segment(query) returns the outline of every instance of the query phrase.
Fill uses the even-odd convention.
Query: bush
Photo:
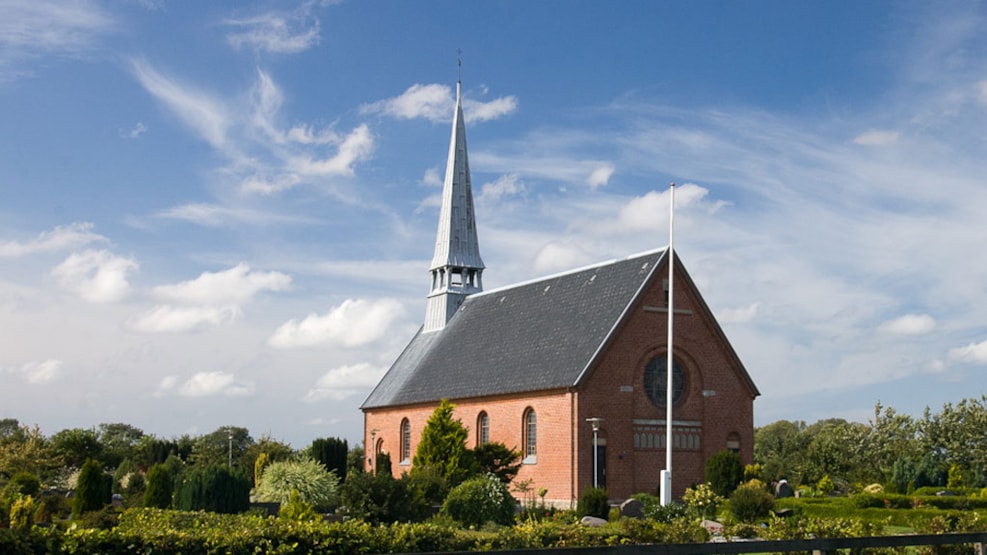
[[[226,514],[244,512],[249,508],[250,480],[241,468],[229,468],[225,465],[212,464],[207,466],[195,468],[187,472],[177,486],[174,498],[176,508],[186,511],[202,510]]]
[[[297,521],[321,520],[322,516],[317,513],[312,505],[304,501],[297,490],[292,490],[289,497],[288,502],[282,505],[279,512],[279,517],[290,520]]]
[[[744,478],[744,467],[738,454],[728,449],[715,454],[708,459],[705,466],[705,477],[706,481],[717,495],[728,498]]]
[[[34,522],[34,513],[35,511],[33,498],[29,495],[24,496],[19,496],[13,503],[10,509],[9,518],[9,526],[13,529],[30,529]]]
[[[349,517],[363,520],[375,524],[394,522],[408,519],[408,512],[412,505],[406,480],[397,480],[387,473],[375,474],[362,472],[349,472],[346,480],[341,488],[341,503]]]
[[[488,521],[504,525],[509,524],[513,521],[516,504],[506,485],[502,483],[498,477],[492,474],[468,479],[451,490],[442,507],[442,513],[447,515],[466,526],[480,526]]]
[[[78,478],[73,501],[73,518],[81,518],[84,513],[101,509],[111,501],[112,479],[104,473],[99,463],[91,459],[83,464]]]
[[[335,474],[327,470],[323,464],[312,459],[306,459],[299,461],[280,461],[271,463],[264,469],[255,493],[258,500],[264,502],[276,502],[284,504],[288,502],[293,491],[297,493],[301,500],[313,506],[317,511],[324,512],[334,508],[338,502],[338,480]]]
[[[769,516],[774,507],[774,497],[761,486],[752,484],[746,484],[737,488],[730,497],[729,509],[734,518],[740,522],[750,523]]]
[[[167,468],[164,464],[159,463],[151,467],[147,474],[146,487],[143,499],[143,506],[148,507],[165,509],[171,507],[172,503],[173,489],[173,478]]]
[[[576,513],[578,518],[589,516],[605,519],[608,517],[610,507],[608,494],[606,488],[589,488],[581,494],[577,503]]]
[[[700,518],[707,519],[711,519],[715,518],[719,505],[723,502],[723,498],[715,493],[709,485],[704,483],[692,488],[688,488],[683,495],[683,500],[689,508]]]
[[[15,474],[8,482],[8,487],[12,489],[15,495],[37,496],[40,490],[40,482],[39,478],[30,472],[23,471]]]

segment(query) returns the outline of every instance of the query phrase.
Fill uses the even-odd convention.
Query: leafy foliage
[[[478,471],[482,474],[493,474],[505,484],[510,484],[517,475],[521,466],[521,453],[516,450],[507,448],[505,444],[497,442],[492,442],[479,445],[473,449],[473,457],[477,464]]]
[[[306,503],[301,497],[297,490],[292,490],[289,497],[288,502],[282,505],[279,512],[279,517],[296,521],[302,521],[321,520],[321,516],[310,503]]]
[[[724,499],[713,491],[709,484],[704,483],[697,486],[689,488],[684,492],[683,500],[691,511],[701,519],[714,519],[717,513],[717,509]]]
[[[747,483],[736,488],[730,497],[729,508],[731,514],[738,522],[750,523],[768,517],[774,507],[774,496],[758,484]]]
[[[480,526],[487,522],[505,525],[513,521],[516,504],[507,487],[498,477],[492,474],[468,479],[451,490],[442,507],[442,513],[447,515],[466,526]]]
[[[341,502],[350,517],[367,521],[375,524],[411,520],[415,509],[409,490],[407,480],[397,480],[389,473],[378,474],[359,472],[350,472],[341,489]]]
[[[67,465],[79,468],[89,459],[99,460],[103,449],[95,429],[87,429],[76,428],[61,430],[51,437],[51,445],[56,454],[60,455]]]
[[[717,495],[728,497],[737,487],[743,478],[744,467],[738,454],[728,449],[715,454],[708,459],[705,466],[705,476],[706,482]]]
[[[300,500],[311,505],[318,511],[328,511],[338,503],[338,479],[334,472],[328,471],[321,463],[311,459],[305,459],[294,461],[279,461],[268,464],[254,493],[259,501],[268,502],[288,503],[292,494],[296,494]]]
[[[423,431],[413,461],[412,473],[425,468],[435,468],[449,485],[454,487],[476,473],[476,464],[471,451],[465,447],[469,432],[460,420],[453,418],[454,405],[444,398],[429,418]]]

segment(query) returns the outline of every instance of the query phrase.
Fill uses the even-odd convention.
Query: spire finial
[[[461,83],[462,65],[462,49],[457,49],[458,76],[457,81]]]

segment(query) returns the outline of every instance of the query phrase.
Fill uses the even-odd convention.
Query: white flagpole
[[[671,503],[673,427],[672,420],[673,388],[673,327],[674,303],[673,299],[674,255],[673,247],[674,241],[674,183],[670,183],[669,196],[670,201],[669,216],[668,274],[667,331],[666,404],[666,457],[665,468],[661,473],[661,505],[665,506]]]

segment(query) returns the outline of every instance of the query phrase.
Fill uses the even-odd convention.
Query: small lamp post
[[[591,424],[593,431],[593,487],[598,488],[598,435],[601,423],[606,419],[595,417],[589,418],[585,420]]]
[[[371,429],[370,434],[371,440],[369,448],[371,450],[369,459],[370,463],[370,468],[372,472],[376,473],[375,463],[376,453],[376,444],[375,437],[378,431],[377,429]]]
[[[228,468],[232,468],[232,452],[233,432],[232,428],[228,428]]]

